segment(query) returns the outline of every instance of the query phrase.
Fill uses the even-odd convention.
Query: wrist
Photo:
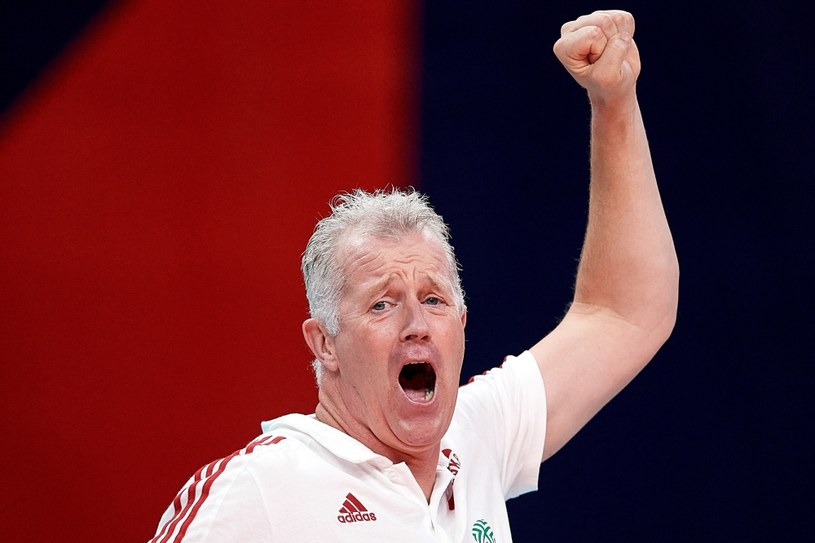
[[[637,97],[635,89],[630,90],[632,91],[622,94],[609,96],[597,93],[593,93],[589,92],[589,99],[593,118],[599,118],[612,120],[616,118],[622,120],[631,119],[639,109]]]

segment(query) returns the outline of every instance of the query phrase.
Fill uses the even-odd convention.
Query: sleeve
[[[543,453],[547,414],[544,384],[536,361],[528,350],[517,357],[509,356],[501,366],[475,378],[460,389],[456,415],[468,428],[473,429],[482,446],[488,448],[499,467],[502,486],[506,500],[537,489],[538,476]]]
[[[260,490],[254,477],[244,464],[245,456],[225,458],[202,468],[184,486],[162,517],[154,537],[149,543],[217,543],[242,542],[258,543],[271,541],[271,528]]]

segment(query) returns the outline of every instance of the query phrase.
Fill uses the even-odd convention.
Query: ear
[[[467,310],[463,311],[460,317],[462,328],[464,328],[466,327],[467,315]]]
[[[316,318],[309,318],[302,323],[302,331],[306,342],[317,360],[319,360],[325,369],[331,371],[336,371],[338,366],[334,350],[334,338],[328,334],[322,324]]]

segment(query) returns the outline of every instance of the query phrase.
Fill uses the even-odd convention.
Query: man
[[[632,16],[622,11],[596,12],[565,24],[553,50],[568,71],[588,92],[592,107],[591,186],[589,221],[577,277],[574,300],[560,324],[536,345],[459,389],[467,315],[455,260],[444,223],[418,194],[409,192],[352,193],[339,199],[330,216],[319,223],[302,258],[311,317],[303,323],[304,338],[314,354],[320,400],[313,415],[288,415],[263,424],[264,433],[242,450],[201,469],[182,490],[164,516],[153,541],[419,541],[511,541],[504,500],[536,488],[539,464],[557,451],[648,362],[673,329],[677,301],[678,265],[660,200],[634,87],[640,68]]]

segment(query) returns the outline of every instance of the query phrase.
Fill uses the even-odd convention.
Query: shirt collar
[[[379,467],[386,467],[394,464],[390,460],[374,452],[357,440],[345,433],[316,419],[316,415],[290,414],[272,420],[263,422],[261,426],[264,433],[274,433],[283,430],[298,433],[312,439],[339,458],[355,464],[371,463]]]
[[[339,458],[355,464],[370,463],[380,468],[385,468],[394,465],[391,460],[374,452],[353,437],[333,427],[318,420],[314,414],[305,415],[296,413],[282,416],[273,420],[261,422],[262,433],[273,433],[282,431],[295,432],[312,439]],[[457,456],[449,448],[441,446],[437,463],[437,473],[451,473],[454,479],[460,466]]]

